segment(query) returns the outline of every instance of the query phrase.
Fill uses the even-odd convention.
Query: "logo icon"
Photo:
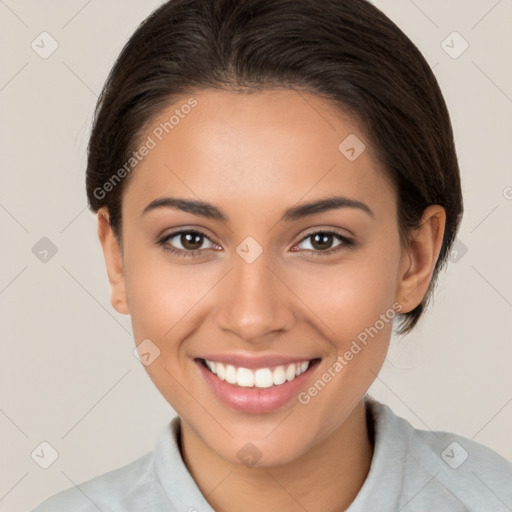
[[[261,451],[252,443],[248,441],[237,453],[237,458],[245,465],[250,467],[257,463],[261,459],[262,455]]]
[[[452,59],[456,59],[460,57],[469,47],[469,43],[464,39],[460,33],[453,31],[441,42],[441,47]]]
[[[449,258],[451,262],[456,263],[460,261],[464,257],[468,251],[468,248],[460,239],[456,238],[450,252]]]
[[[341,153],[350,161],[354,161],[365,151],[365,146],[363,142],[354,134],[350,134],[339,144],[338,148]]]
[[[57,459],[59,455],[57,451],[51,444],[46,441],[42,441],[32,452],[31,457],[42,469],[46,469],[50,467]]]
[[[57,246],[47,237],[42,237],[32,248],[32,252],[42,263],[46,263],[52,259],[54,255],[58,252]]]
[[[47,32],[43,31],[33,40],[31,44],[31,48],[43,59],[47,59],[58,49],[59,45],[57,41]]]
[[[451,468],[456,469],[462,465],[468,457],[469,455],[468,453],[458,442],[454,441],[445,448],[441,454],[442,459],[448,464]]]
[[[239,255],[245,261],[250,264],[256,260],[262,253],[263,249],[257,241],[252,237],[248,236],[237,246],[236,251]]]
[[[153,343],[150,339],[145,339],[137,345],[133,351],[134,356],[145,366],[149,366],[157,357],[159,357],[161,352],[157,345]]]

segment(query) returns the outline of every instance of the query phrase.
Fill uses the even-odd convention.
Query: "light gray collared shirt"
[[[415,429],[407,420],[398,416],[386,405],[369,398],[367,404],[374,423],[375,441],[374,452],[369,473],[361,489],[346,512],[512,512],[512,464],[494,451],[476,442],[453,433]],[[180,420],[175,416],[162,430],[154,450],[127,465],[98,476],[74,487],[64,490],[41,503],[33,512],[214,512],[202,494],[182,460],[178,443]]]

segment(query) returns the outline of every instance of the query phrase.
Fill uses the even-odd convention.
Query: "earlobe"
[[[444,208],[438,205],[432,205],[425,209],[421,221],[420,227],[412,232],[408,247],[404,248],[399,276],[399,281],[397,290],[396,299],[403,307],[400,313],[407,313],[417,307],[422,301],[428,289],[443,242],[446,218],[446,214]]]
[[[115,310],[122,314],[129,314],[129,310],[127,298],[124,268],[122,251],[110,224],[108,211],[105,206],[98,210],[97,218],[98,222],[98,235],[103,251],[108,277],[111,287],[111,303]]]

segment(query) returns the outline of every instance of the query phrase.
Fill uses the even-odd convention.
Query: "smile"
[[[309,379],[313,378],[313,373],[320,363],[321,357],[310,359],[277,354],[253,356],[223,353],[194,358],[196,365],[206,384],[215,397],[225,405],[235,410],[246,413],[259,414],[272,412],[294,401]]]

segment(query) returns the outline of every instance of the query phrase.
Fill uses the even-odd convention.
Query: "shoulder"
[[[133,501],[137,501],[137,496],[147,495],[152,482],[152,463],[153,453],[149,452],[129,464],[105,473],[79,484],[68,488],[48,498],[36,507],[32,512],[96,512],[100,510],[112,510],[112,505],[116,504],[115,510],[123,511],[137,510],[137,508],[132,509]],[[123,503],[130,503],[130,507],[122,508]]]
[[[421,510],[420,503],[440,503],[444,500],[459,506],[449,510],[488,511],[512,511],[512,463],[493,450],[473,440],[451,432],[426,430],[413,427],[407,420],[398,416],[387,406],[373,400],[371,405],[377,429],[381,428],[386,437],[402,448],[400,454],[403,467],[403,495],[413,497],[410,510]]]
[[[204,499],[183,461],[179,446],[180,418],[176,415],[160,432],[153,450],[129,464],[68,488],[42,502],[33,512],[106,512],[175,511],[185,511],[195,509],[189,504],[198,503],[197,510],[212,510]]]

